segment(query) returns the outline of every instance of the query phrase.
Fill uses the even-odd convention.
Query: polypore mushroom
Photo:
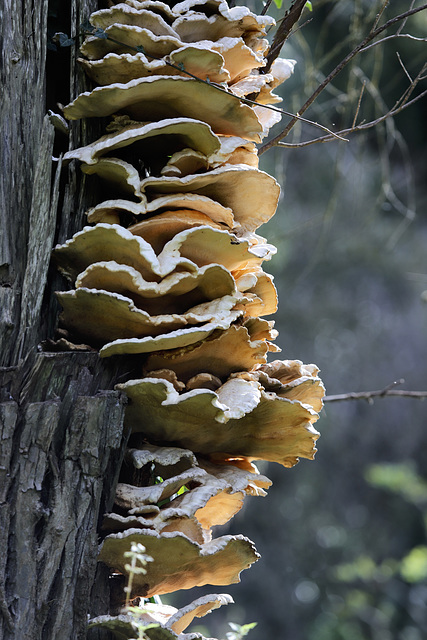
[[[234,7],[230,9],[225,1],[219,2],[215,11],[213,2],[204,0],[197,2],[188,0],[174,6],[173,11],[184,15],[173,22],[172,26],[182,39],[188,42],[198,41],[202,38],[207,38],[215,41],[222,37],[240,37],[245,41],[254,35],[258,37],[265,34],[265,26],[273,26],[276,22],[269,16],[258,16],[254,14],[246,7]],[[206,6],[209,16],[202,12]]]
[[[75,290],[63,292],[57,292],[57,297],[63,308],[60,318],[64,325],[74,334],[94,344],[100,345],[126,338],[139,338],[160,336],[167,337],[167,333],[173,333],[178,329],[188,326],[201,325],[209,325],[223,321],[229,326],[241,312],[235,308],[242,299],[241,295],[228,295],[196,306],[181,314],[176,313],[157,315],[152,315],[136,306],[131,298],[115,293],[94,289],[87,289],[82,287]],[[194,335],[190,333],[188,340],[192,341]]]
[[[118,190],[120,195],[134,198],[145,203],[147,199],[140,189],[140,175],[139,170],[130,163],[117,158],[104,157],[94,164],[81,164],[81,170],[88,175],[98,175],[104,182],[108,184],[108,189],[114,191],[114,196]]]
[[[138,46],[149,57],[163,57],[168,55],[185,44],[170,27],[166,28],[168,32],[158,35],[149,29],[131,25],[119,25],[113,24],[105,29],[106,38],[100,38],[96,36],[91,36],[87,37],[80,48],[80,53],[90,60],[97,60],[113,52],[119,54],[135,52]]]
[[[155,75],[188,75],[182,71],[183,67],[189,74],[218,83],[228,82],[230,75],[224,67],[224,58],[217,52],[195,44],[184,46],[174,50],[168,57],[160,60],[150,60],[142,53],[137,53],[133,55],[129,53],[118,54],[113,52],[106,55],[101,60],[86,60],[80,57],[78,61],[92,80],[102,86],[113,83],[126,83],[133,79]]]
[[[146,568],[147,574],[134,574],[133,587],[133,596],[149,597],[155,594],[159,595],[206,584],[223,585],[239,582],[240,573],[256,561],[259,557],[252,542],[243,536],[223,536],[201,545],[188,539],[183,533],[165,533],[161,534],[148,530],[131,529],[123,532],[106,536],[100,549],[99,560],[115,571],[125,572],[126,559],[123,554],[130,550],[131,543],[141,543],[154,561],[149,563]]]
[[[168,119],[173,117],[200,118],[211,126],[215,133],[238,136],[257,142],[261,141],[263,130],[253,109],[243,104],[233,95],[224,91],[220,91],[212,85],[195,79],[176,76],[151,76],[130,81],[125,84],[118,83],[96,88],[91,92],[82,93],[74,101],[64,108],[65,117],[72,120],[84,117],[100,117],[123,111],[135,120],[142,121],[158,119]]]
[[[242,325],[233,325],[224,331],[218,331],[213,333],[202,342],[194,344],[182,349],[175,349],[164,351],[160,351],[150,354],[144,365],[144,375],[151,375],[150,371],[162,368],[171,369],[176,373],[179,379],[185,382],[197,374],[202,372],[208,368],[210,373],[223,379],[228,377],[231,373],[246,370],[250,370],[259,365],[265,363],[269,345],[265,339],[255,339],[251,334],[251,329],[247,322]],[[258,320],[267,324],[265,320]]]
[[[159,282],[148,282],[143,279],[140,273],[131,267],[113,262],[99,262],[92,264],[78,276],[75,285],[77,289],[82,288],[102,290],[120,294],[131,298],[138,307],[150,313],[150,315],[182,313],[203,303],[235,294],[235,284],[230,272],[220,265],[215,264],[207,265],[194,272],[174,272]]]
[[[94,165],[83,164],[81,168],[84,173],[95,174],[114,185],[120,193],[130,193],[137,199],[143,198],[152,200],[162,196],[177,194],[188,194],[207,197],[232,210],[236,223],[242,232],[255,230],[270,219],[275,213],[280,193],[280,188],[277,182],[265,172],[244,164],[226,164],[202,174],[192,174],[182,177],[155,176],[146,178],[139,182],[139,172],[130,164],[116,158],[102,158]]]
[[[219,225],[223,225],[232,230],[235,226],[234,218],[231,209],[224,206],[208,197],[195,194],[181,194],[179,193],[166,196],[161,196],[148,203],[144,202],[137,203],[127,200],[120,199],[104,201],[87,211],[87,215],[89,223],[108,222],[114,222],[118,223],[122,218],[125,222],[124,226],[128,226],[125,221],[141,217],[160,213],[166,210],[177,210],[182,209],[191,210],[208,216],[211,220]]]
[[[180,640],[202,638],[199,634],[182,634],[195,618],[203,617],[212,611],[224,605],[233,603],[233,599],[227,594],[212,594],[201,597],[180,609],[168,605],[146,602],[138,615],[138,620],[148,628],[143,632],[151,639],[151,631],[156,631],[153,640]],[[134,619],[129,615],[124,613],[117,616],[100,616],[89,621],[89,628],[104,628],[113,632],[122,640],[132,640],[138,631]]]
[[[310,392],[304,397],[304,403],[265,391],[262,385],[250,377],[246,379],[232,377],[215,392],[203,389],[196,389],[179,395],[169,382],[151,378],[129,381],[116,387],[126,392],[131,401],[127,411],[127,423],[134,432],[142,432],[148,438],[158,443],[175,444],[203,454],[218,453],[245,457],[251,460],[261,459],[278,462],[286,467],[294,466],[300,457],[312,459],[316,450],[315,443],[319,435],[312,425],[318,419],[318,414],[310,405]],[[318,377],[311,389],[314,404],[318,401],[317,387],[324,389]]]
[[[206,225],[217,229],[224,229],[224,226],[216,223],[207,215],[193,210],[181,209],[183,210],[167,211],[158,214],[148,219],[128,227],[129,232],[142,238],[151,245],[158,255],[162,251],[166,243],[170,241],[176,235],[182,231],[193,227]]]
[[[103,136],[92,144],[67,152],[64,156],[64,160],[77,159],[87,164],[95,164],[101,157],[109,154],[120,149],[129,151],[128,147],[132,145],[131,152],[138,158],[150,157],[149,162],[153,165],[153,156],[161,159],[174,152],[188,147],[201,153],[206,157],[220,150],[220,143],[218,138],[206,123],[197,120],[186,118],[174,118],[158,121],[153,123],[125,126],[118,131]]]
[[[233,274],[241,275],[242,271],[256,269],[264,259],[270,259],[273,246],[262,244],[251,246],[249,242],[225,231],[205,226],[198,226],[182,231],[168,241],[159,255],[155,253],[151,245],[143,239],[120,226],[100,223],[94,227],[85,227],[64,244],[55,247],[54,254],[58,267],[68,278],[73,279],[92,263],[112,260],[120,264],[131,266],[138,271],[148,281],[158,281],[176,270],[196,272],[199,268],[213,263],[222,265]]]
[[[274,215],[277,206],[280,193],[280,188],[277,182],[270,176],[264,172],[246,165],[224,165],[204,174],[188,175],[183,178],[151,177],[142,180],[140,188],[150,200],[157,195],[164,195],[174,193],[191,193],[206,196],[232,209],[235,219],[241,226],[242,230],[253,231],[266,222]]]
[[[231,465],[217,465],[202,460],[198,462],[194,459],[192,467],[176,474],[175,465],[165,467],[165,461],[161,454],[162,448],[148,446],[153,454],[151,464],[154,468],[149,469],[147,461],[142,466],[140,460],[141,454],[144,460],[144,451],[132,449],[127,453],[127,459],[138,469],[143,469],[142,478],[157,478],[157,483],[140,486],[135,486],[123,482],[118,484],[115,503],[121,514],[109,514],[104,518],[103,529],[109,531],[119,531],[128,528],[149,528],[158,531],[180,531],[198,542],[206,541],[201,528],[196,527],[197,522],[207,532],[215,525],[225,524],[241,508],[245,494],[260,496],[266,495],[265,489],[271,485],[271,481],[258,473],[256,468],[249,470],[243,470]]]

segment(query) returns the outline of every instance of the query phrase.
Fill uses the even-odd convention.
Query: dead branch
[[[356,55],[366,49],[367,45],[373,41],[378,36],[389,28],[415,14],[427,9],[427,3],[421,6],[407,11],[392,18],[379,27],[376,26],[379,18],[377,17],[372,29],[360,43],[350,52],[345,57],[329,74],[320,84],[304,104],[299,110],[295,117],[291,119],[285,128],[279,134],[262,146],[259,150],[260,155],[274,146],[277,146],[280,141],[287,136],[298,120],[299,117],[307,110],[320,94],[332,81],[348,64]],[[400,34],[393,34],[396,36]]]
[[[329,135],[321,136],[321,137],[297,143],[290,143],[278,142],[276,146],[288,148],[300,148],[314,144],[330,142],[335,139],[337,135],[341,137],[347,136],[350,134],[366,130],[374,127],[388,119],[398,114],[422,98],[427,95],[427,89],[411,100],[399,105],[397,108],[393,108],[378,118],[367,123],[362,123],[358,125],[336,132],[334,136]]]
[[[352,400],[366,400],[372,404],[374,398],[380,398],[393,396],[396,397],[405,397],[418,399],[422,400],[427,397],[427,391],[420,391],[398,390],[393,387],[405,383],[404,378],[391,383],[381,390],[377,390],[364,392],[351,392],[346,394],[328,395],[323,398],[324,402],[334,402]]]
[[[294,26],[299,19],[306,3],[306,0],[295,0],[283,18],[277,30],[268,54],[267,57],[267,64],[263,69],[263,73],[268,73],[274,60],[277,58],[283,45],[289,36]]]

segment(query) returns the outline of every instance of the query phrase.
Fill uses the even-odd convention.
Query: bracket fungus
[[[275,20],[265,15],[257,16],[244,6],[230,8],[225,0],[189,0],[167,4],[159,0],[109,1],[109,8],[93,12],[78,62],[97,87],[78,96],[63,109],[66,119],[113,117],[102,137],[65,154],[65,162],[78,161],[84,174],[99,177],[104,199],[86,212],[89,225],[54,250],[55,262],[74,288],[57,294],[62,307],[60,348],[71,348],[74,340],[99,350],[100,357],[129,356],[139,376],[116,385],[129,398],[125,420],[131,438],[112,511],[104,516],[99,559],[115,572],[126,573],[124,554],[134,542],[141,542],[154,559],[144,574],[134,574],[133,596],[146,597],[207,584],[231,584],[259,557],[252,542],[242,536],[223,536],[212,540],[212,527],[226,523],[241,508],[245,495],[263,496],[271,483],[252,462],[265,459],[291,468],[301,457],[313,459],[318,432],[313,426],[321,409],[324,390],[317,367],[294,360],[267,360],[269,353],[280,352],[273,321],[264,319],[277,310],[277,290],[262,266],[277,250],[255,232],[276,213],[281,188],[273,177],[258,168],[257,145],[281,118],[280,110],[265,106],[283,100],[273,91],[292,74],[296,61],[277,58],[264,74],[269,46],[265,33]],[[150,640],[195,639],[201,635],[183,633],[192,619],[230,601],[229,596],[205,597],[180,610],[149,604],[143,614]],[[135,637],[135,621],[127,614],[95,618],[90,625],[109,628],[121,639]]]
[[[138,620],[143,626],[148,625],[143,631],[150,640],[195,640],[203,637],[199,634],[189,634],[183,633],[195,618],[203,617],[212,611],[222,606],[233,603],[233,599],[227,594],[212,594],[201,597],[180,609],[168,605],[146,602],[138,614]],[[89,628],[103,628],[111,631],[121,640],[133,640],[138,629],[134,618],[128,614],[124,613],[118,616],[100,616],[89,621]]]
[[[158,443],[185,447],[202,454],[219,453],[246,457],[250,461],[260,459],[279,463],[286,467],[294,466],[300,457],[312,459],[316,450],[315,443],[319,435],[312,425],[318,418],[318,413],[312,406],[319,403],[319,396],[323,394],[323,386],[319,378],[310,382],[300,400],[288,398],[286,393],[277,394],[267,390],[249,373],[245,373],[245,379],[234,374],[216,391],[205,389],[196,389],[179,394],[170,382],[149,377],[138,380],[133,380],[117,385],[118,389],[123,390],[130,399],[127,415],[128,424],[131,429]]]
[[[138,121],[183,117],[196,119],[203,112],[203,120],[218,134],[240,136],[256,142],[261,142],[263,129],[255,112],[248,106],[243,104],[228,92],[220,92],[213,86],[195,79],[178,76],[152,76],[133,80],[125,84],[119,83],[96,88],[91,92],[85,92],[63,109],[65,117],[73,120],[85,117],[98,117],[107,116],[121,111]]]
[[[141,543],[154,561],[147,565],[146,574],[135,574],[133,584],[134,596],[149,597],[156,594],[160,595],[207,584],[216,585],[227,585],[239,582],[240,573],[260,558],[252,542],[242,535],[226,535],[206,543],[198,544],[179,532],[168,532],[160,534],[151,530],[129,529],[127,531],[107,536],[102,543],[99,555],[99,560],[116,571],[125,572],[125,561],[124,553],[130,550],[131,543]]]
[[[126,460],[131,469],[141,471],[132,474],[133,483],[120,482],[117,488],[114,512],[106,515],[103,524],[103,530],[109,532],[121,531],[130,528],[152,529],[158,532],[167,531],[179,531],[186,534],[190,539],[200,543],[210,540],[212,527],[227,523],[242,507],[245,495],[264,496],[272,481],[259,473],[255,466],[247,470],[228,464],[215,464],[203,459],[197,459],[191,451],[174,448],[158,447],[146,444],[144,450],[130,449],[127,453]],[[135,487],[135,477],[140,479]]]

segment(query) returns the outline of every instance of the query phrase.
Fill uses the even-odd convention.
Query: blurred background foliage
[[[205,634],[223,638],[227,632],[226,620],[238,623],[259,622],[249,636],[253,640],[422,640],[427,637],[427,453],[426,403],[405,398],[383,398],[372,403],[357,401],[326,404],[317,426],[321,433],[315,462],[302,460],[292,471],[273,465],[259,467],[275,482],[266,499],[248,499],[242,512],[216,534],[242,533],[254,540],[263,559],[241,575],[242,584],[222,589],[232,594],[237,604],[209,617]],[[278,253],[265,269],[275,275],[280,307],[275,317],[283,357],[317,363],[329,394],[381,389],[399,378],[406,379],[402,388],[427,391],[427,307],[420,296],[427,287],[427,161],[427,101],[425,97],[404,112],[368,131],[351,135],[348,142],[332,142],[295,149],[274,148],[262,155],[262,168],[275,176],[283,188],[280,206],[274,219],[259,231],[278,247]],[[304,115],[336,130],[352,125],[363,82],[365,87],[357,122],[373,120],[391,108],[410,83],[404,69],[414,78],[427,58],[427,43],[402,37],[388,41],[359,55]],[[304,11],[299,28],[289,39],[280,55],[297,60],[294,76],[280,88],[283,108],[295,113],[330,70],[369,31],[382,0],[312,0],[313,12]],[[427,9],[408,20],[402,32],[425,38],[427,31]],[[297,125],[285,141],[295,143],[324,134],[313,127]],[[382,21],[422,3],[408,0],[391,0]],[[280,17],[291,3],[287,0],[279,11],[273,4],[268,13]],[[189,592],[182,592],[174,602],[189,603]],[[251,7],[259,13],[263,6],[258,2]],[[417,92],[427,89],[423,82]]]

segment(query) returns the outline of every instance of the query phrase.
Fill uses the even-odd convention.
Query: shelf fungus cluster
[[[61,322],[69,341],[98,349],[101,357],[133,357],[140,376],[117,385],[129,398],[126,420],[132,435],[112,514],[105,515],[100,559],[115,572],[125,572],[123,555],[134,541],[142,543],[154,560],[141,580],[135,577],[132,596],[146,597],[206,584],[225,585],[238,581],[240,572],[258,559],[253,543],[242,536],[211,537],[211,528],[225,523],[239,510],[246,495],[263,496],[271,481],[260,475],[253,461],[267,459],[291,468],[300,457],[313,458],[318,434],[313,425],[322,406],[323,386],[315,366],[289,360],[266,359],[280,350],[274,342],[277,336],[271,316],[277,310],[277,291],[263,264],[277,251],[256,231],[275,214],[281,189],[275,179],[258,168],[257,145],[280,118],[280,112],[265,107],[281,100],[273,90],[293,72],[293,61],[278,58],[264,74],[268,49],[266,30],[275,24],[271,17],[255,15],[245,7],[229,8],[225,0],[187,0],[171,6],[159,0],[130,0],[96,12],[90,18],[90,32],[82,44],[79,62],[97,87],[80,95],[63,110],[67,119],[108,118],[105,135],[88,146],[68,151],[64,161],[78,160],[85,175],[96,176],[105,198],[87,212],[88,226],[54,251],[56,263],[75,288],[56,294],[62,307]],[[177,612],[151,606],[147,620],[157,620],[164,630],[164,638],[201,637],[183,633],[189,621],[230,600],[222,594]],[[117,617],[103,616],[96,623],[117,630],[119,637],[133,637],[132,622],[125,614]]]

